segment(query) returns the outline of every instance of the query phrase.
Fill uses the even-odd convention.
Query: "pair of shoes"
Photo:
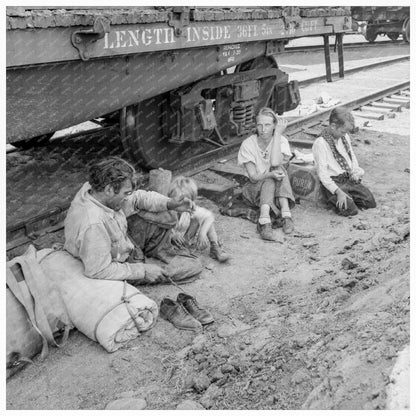
[[[292,218],[288,217],[284,218],[283,219],[283,231],[285,234],[289,234],[293,232],[294,230],[294,224]]]
[[[173,324],[176,328],[198,332],[202,331],[202,326],[213,322],[214,320],[211,314],[206,310],[201,308],[193,297],[184,293],[179,293],[176,301],[166,297],[162,301],[160,307],[160,316]]]
[[[276,237],[274,234],[270,223],[263,224],[257,223],[257,230],[260,234],[260,235],[263,240],[272,241],[277,241]]]
[[[211,243],[210,253],[210,257],[214,258],[215,259],[219,262],[222,263],[228,261],[230,258],[230,256],[222,251],[218,244],[216,243]]]

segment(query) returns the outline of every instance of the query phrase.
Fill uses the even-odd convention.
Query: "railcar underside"
[[[119,112],[120,137],[131,159],[148,167],[162,167],[173,168],[177,162],[200,152],[204,146],[219,147],[243,138],[253,131],[255,114],[260,107],[268,105],[281,114],[296,107],[300,101],[296,80],[289,82],[288,75],[278,68],[277,60],[287,40],[294,37],[338,34],[350,30],[352,19],[333,8],[314,14],[301,14],[298,8],[290,8],[290,13],[274,15],[268,10],[260,21],[241,14],[242,20],[214,22],[204,20],[189,22],[189,16],[178,10],[169,15],[169,21],[142,24],[113,26],[101,15],[94,18],[92,28],[74,27],[52,27],[31,31],[26,28],[8,30],[7,107],[7,142],[17,145],[24,143],[45,141],[55,131],[114,112]]]

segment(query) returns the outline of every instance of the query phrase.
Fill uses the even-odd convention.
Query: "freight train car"
[[[263,8],[157,7],[102,8],[7,7],[7,50],[7,142],[19,146],[40,142],[58,130],[108,114],[119,114],[120,137],[132,160],[148,167],[174,167],[177,161],[201,152],[202,144],[217,147],[225,146],[235,140],[241,140],[251,132],[254,126],[254,116],[259,107],[268,105],[281,114],[296,107],[300,99],[296,81],[289,82],[288,75],[279,69],[278,60],[288,40],[308,36],[324,36],[329,57],[328,35],[336,35],[342,47],[342,35],[351,30],[350,7],[267,7]]]
[[[374,42],[378,35],[386,36],[395,41],[402,35],[404,41],[410,43],[410,7],[391,6],[393,7],[351,7],[351,13],[353,20],[353,26],[363,22],[365,23],[364,35],[367,41]]]

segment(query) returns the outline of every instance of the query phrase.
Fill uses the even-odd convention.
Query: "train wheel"
[[[397,40],[399,37],[400,33],[396,32],[392,33],[387,33],[388,38],[392,40],[393,41],[397,41]]]
[[[404,22],[402,31],[403,39],[405,42],[410,43],[410,17],[406,18]]]
[[[370,30],[371,31],[366,31],[364,34],[366,40],[371,43],[374,43],[378,35],[379,34],[375,32]]]
[[[130,106],[120,110],[120,128],[122,141],[126,157],[142,166],[146,168],[158,168],[160,167],[173,170],[184,164],[187,159],[210,149],[211,147],[199,142],[174,143],[169,140],[177,126],[176,120],[167,120],[167,117],[171,117],[171,112],[167,111],[169,104],[169,94],[163,94]]]
[[[54,133],[50,133],[38,136],[26,140],[22,140],[11,143],[16,148],[24,150],[36,147],[44,146],[48,144],[50,140]]]

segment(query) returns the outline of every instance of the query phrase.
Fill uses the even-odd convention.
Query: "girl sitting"
[[[176,225],[172,230],[172,243],[179,247],[190,246],[196,246],[197,249],[201,250],[210,246],[210,256],[220,262],[226,262],[231,256],[221,251],[218,242],[218,237],[214,225],[215,216],[212,212],[202,207],[195,205],[195,210],[191,213],[186,212],[178,213],[178,221]],[[195,202],[197,196],[198,190],[196,182],[192,179],[183,176],[179,176],[173,180],[169,188],[168,196],[176,200],[182,197],[186,197]]]

